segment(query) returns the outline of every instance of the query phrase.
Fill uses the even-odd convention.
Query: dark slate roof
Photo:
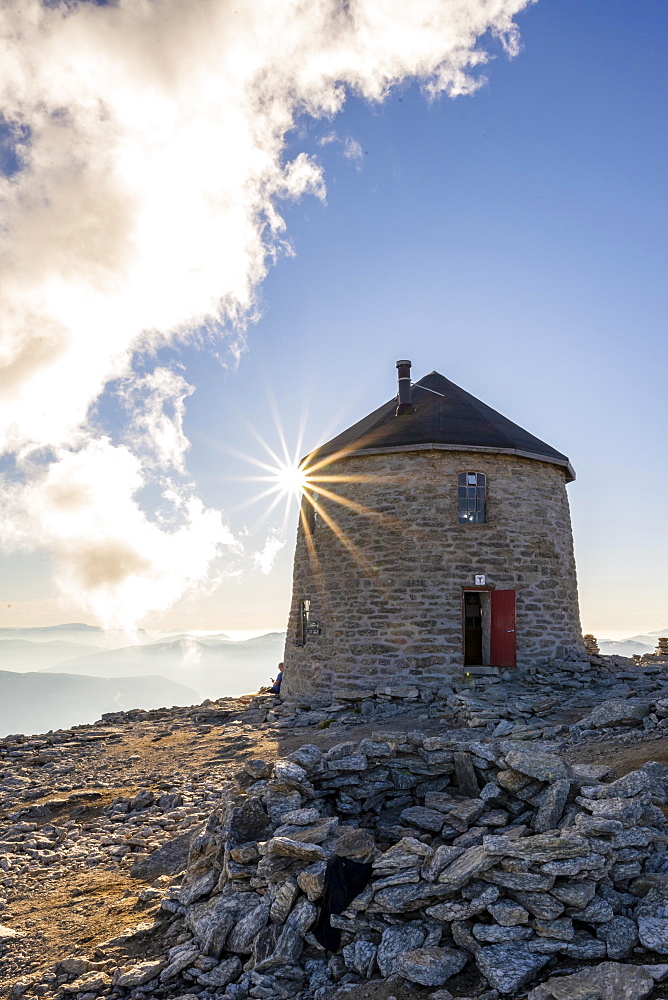
[[[318,460],[328,457],[432,447],[450,450],[476,450],[518,455],[555,464],[564,468],[568,482],[576,478],[568,458],[447,379],[434,370],[412,386],[412,401],[414,413],[395,417],[397,402],[395,397],[308,455],[304,461],[311,465]]]

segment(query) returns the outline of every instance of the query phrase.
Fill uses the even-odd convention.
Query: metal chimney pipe
[[[398,404],[394,416],[398,416],[413,413],[414,409],[411,403],[411,380],[410,376],[411,368],[411,360],[401,360],[396,362],[396,367],[398,371]]]

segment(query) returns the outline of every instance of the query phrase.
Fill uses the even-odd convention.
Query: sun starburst
[[[273,480],[275,490],[282,497],[301,499],[305,489],[309,488],[310,482],[307,470],[295,462],[280,462],[271,477],[267,477],[269,481]]]
[[[347,484],[366,484],[373,491],[373,485],[387,482],[388,474],[341,471],[338,462],[354,453],[354,449],[343,448],[325,456],[319,455],[317,449],[311,452],[308,459],[301,458],[307,408],[303,408],[299,431],[291,449],[288,444],[275,400],[268,391],[274,418],[274,428],[279,438],[279,447],[275,450],[242,415],[238,415],[267,455],[264,459],[238,451],[227,443],[218,446],[255,466],[259,474],[238,477],[264,485],[239,505],[240,509],[265,501],[264,508],[250,532],[267,523],[278,507],[282,509],[281,537],[287,534],[294,503],[299,513],[299,520],[315,576],[319,576],[320,564],[314,532],[317,520],[337,538],[362,570],[370,572],[378,586],[377,574],[364,553],[349,536],[340,515],[352,512],[365,518],[372,518],[386,529],[403,531],[405,526],[392,516],[372,508],[347,495]],[[375,445],[375,432],[371,432],[357,443]]]

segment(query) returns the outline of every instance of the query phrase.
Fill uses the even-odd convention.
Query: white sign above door
[[[486,583],[486,577],[484,574],[475,575],[475,586],[484,586]]]

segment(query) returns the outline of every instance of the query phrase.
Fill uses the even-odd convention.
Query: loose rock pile
[[[560,736],[569,736],[573,739],[607,738],[610,734],[602,731],[629,726],[650,730],[668,728],[668,718],[653,709],[668,696],[668,675],[665,665],[653,656],[639,664],[624,657],[593,655],[587,660],[556,660],[512,673],[492,668],[483,676],[468,674],[435,692],[422,686],[400,687],[381,686],[370,692],[353,692],[329,706],[315,708],[306,703],[285,703],[265,697],[261,700],[267,711],[266,720],[280,729],[322,728],[343,723],[348,726],[373,720],[380,726],[409,707],[421,723],[436,721],[455,728],[474,728],[483,736],[550,740]],[[605,720],[601,715],[591,718],[591,711],[603,702],[633,702],[636,712],[633,718]],[[562,723],[566,714],[579,721],[570,727]]]
[[[71,1000],[208,997],[328,998],[333,988],[373,996],[372,980],[394,976],[403,1000],[400,978],[437,1000],[456,994],[526,996],[534,979],[542,983],[533,1000],[599,996],[605,1000],[648,997],[666,967],[652,964],[668,950],[668,861],[664,852],[668,833],[661,809],[668,788],[663,767],[650,764],[615,783],[603,768],[563,762],[577,759],[582,743],[648,744],[641,761],[656,753],[649,744],[668,730],[668,673],[656,657],[632,666],[627,659],[593,656],[586,662],[557,661],[512,674],[462,678],[438,692],[388,686],[359,702],[359,693],[326,707],[283,703],[266,693],[178,709],[114,713],[94,725],[37,737],[12,736],[0,741],[0,869],[0,993],[11,978],[15,995]],[[74,947],[64,934],[61,951],[40,957],[37,924],[17,914],[17,904],[66,882],[70,893],[88,874],[127,879],[128,911],[91,945]],[[318,941],[327,867],[336,858],[371,866],[371,880],[330,919],[341,945],[327,952]],[[564,982],[582,962],[594,979]],[[202,823],[183,879],[188,844]],[[282,752],[274,766],[252,758]]]
[[[325,997],[334,984],[350,984],[395,973],[412,983],[439,988],[472,962],[501,995],[512,995],[558,957],[620,961],[634,954],[668,954],[668,828],[661,806],[668,801],[668,768],[653,763],[608,783],[606,767],[564,764],[547,743],[527,749],[507,740],[480,742],[415,732],[335,745],[325,754],[309,743],[273,765],[250,760],[192,847],[185,882],[162,902],[163,908],[183,919],[188,933],[150,973],[173,990],[216,988],[216,995],[238,998]],[[372,863],[370,882],[330,924],[342,934],[337,954],[325,952],[313,932],[323,898],[328,865],[336,856]],[[138,972],[128,970],[116,978],[116,987],[129,985]]]

